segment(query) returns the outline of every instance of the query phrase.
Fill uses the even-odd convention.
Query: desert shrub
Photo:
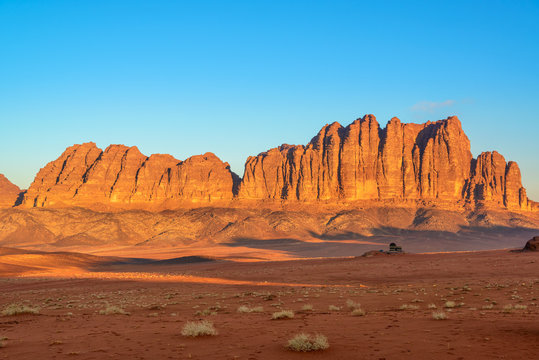
[[[485,310],[490,309],[488,310],[493,309],[494,305],[490,304],[482,306],[482,309]]]
[[[213,325],[213,323],[206,320],[202,321],[196,322],[187,322],[184,326],[181,332],[183,336],[197,337],[202,336],[214,336],[218,334],[216,330]]]
[[[248,313],[250,312],[250,308],[248,306],[242,305],[239,308],[238,306],[237,312],[242,313]]]
[[[324,335],[320,334],[316,334],[312,335],[304,333],[300,333],[288,341],[287,348],[292,351],[302,352],[306,352],[324,350],[329,348],[329,343],[327,339]]]
[[[212,310],[213,309],[208,308],[200,311],[196,311],[195,314],[195,316],[204,316],[217,315],[217,312]]]
[[[337,306],[333,305],[329,305],[329,307],[328,307],[330,311],[337,311],[341,310],[341,308]]]
[[[443,320],[447,319],[447,315],[442,311],[436,311],[432,313],[432,315],[433,319],[438,320]]]
[[[241,313],[245,313],[258,312],[256,313],[262,312],[264,311],[262,306],[261,306],[250,308],[247,306],[243,305],[239,307],[238,306],[237,312]]]
[[[104,309],[99,311],[99,314],[102,315],[117,315],[115,314],[122,315],[128,315],[130,314],[123,309],[117,306],[111,305],[109,306],[108,306]]]
[[[434,304],[432,303],[428,305],[428,309],[435,309],[438,307]]]
[[[304,306],[303,304],[302,310],[305,311],[312,311],[313,309],[313,305],[311,304],[305,304]]]
[[[275,312],[272,314],[272,318],[273,320],[284,319],[289,319],[294,318],[294,312],[290,310],[282,310],[284,311]]]
[[[361,308],[361,304],[353,301],[354,300],[349,299],[346,301],[346,305],[349,310],[353,310],[356,309]]]
[[[366,314],[364,310],[360,308],[354,308],[356,309],[352,310],[351,315],[356,316],[364,316]]]
[[[523,310],[527,309],[527,306],[526,305],[516,304],[515,306],[514,304],[514,309],[519,310]]]
[[[2,315],[6,316],[10,316],[22,314],[38,314],[39,312],[39,308],[36,308],[20,304],[10,304],[6,306],[2,312]]]
[[[415,310],[419,309],[419,306],[406,304],[404,304],[400,306],[400,310]]]
[[[506,304],[503,308],[503,312],[505,313],[509,313],[512,312],[513,308],[513,305],[509,304],[507,306]]]
[[[445,305],[443,305],[447,308],[453,308],[457,306],[455,302],[453,301],[446,301]]]

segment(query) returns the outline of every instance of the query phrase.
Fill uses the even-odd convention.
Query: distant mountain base
[[[539,227],[539,217],[537,213],[485,209],[458,211],[435,208],[377,207],[338,209],[315,206],[305,207],[295,209],[245,208],[224,208],[204,207],[186,210],[154,212],[135,210],[112,212],[100,212],[82,208],[51,209],[47,208],[14,208],[0,210],[0,246],[33,248],[38,249],[77,249],[76,251],[91,251],[102,248],[129,247],[143,253],[152,249],[166,248],[185,249],[200,247],[218,247],[278,250],[294,256],[344,256],[375,249],[387,249],[387,244],[396,240],[405,252],[458,251],[520,247],[531,236],[537,235]]]

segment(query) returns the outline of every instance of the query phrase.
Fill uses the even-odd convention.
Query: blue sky
[[[306,144],[324,124],[337,121],[345,125],[369,112],[375,114],[382,126],[394,115],[406,122],[421,122],[458,115],[470,139],[474,157],[482,151],[499,150],[507,159],[519,162],[530,197],[539,201],[539,168],[537,144],[539,128],[539,2],[533,1],[208,1],[49,1],[0,0],[0,172],[25,189],[41,167],[58,156],[69,145],[92,140],[103,148],[112,143],[137,145],[144,154],[169,153],[180,159],[211,150],[241,175],[245,159],[282,143]]]

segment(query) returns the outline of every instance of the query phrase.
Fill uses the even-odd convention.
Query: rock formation
[[[211,153],[195,156],[181,162],[169,155],[156,154],[149,157],[144,155],[135,147],[129,147],[122,145],[111,145],[103,151],[93,143],[71,146],[56,160],[48,164],[40,170],[25,196],[23,204],[30,207],[65,206],[87,206],[99,204],[128,206],[138,204],[160,205],[167,204],[173,207],[184,202],[193,203],[201,202],[205,203],[232,199],[234,185],[239,181],[236,175],[230,171],[230,166]]]
[[[18,198],[21,192],[20,188],[14,184],[9,181],[3,174],[0,174],[0,208],[11,207],[15,205]]]
[[[367,115],[345,127],[337,123],[327,125],[306,145],[283,145],[247,159],[242,183],[228,165],[210,153],[180,161],[169,155],[144,155],[135,147],[112,145],[103,151],[92,143],[71,146],[59,158],[40,170],[24,198],[24,204],[29,207],[70,206],[109,206],[167,209],[234,200],[233,206],[259,201],[272,204],[291,203],[336,204],[375,201],[424,205],[432,204],[454,208],[482,206],[514,210],[537,210],[537,205],[529,200],[522,185],[519,167],[515,162],[507,162],[498,152],[486,152],[473,159],[469,140],[465,134],[457,117],[421,124],[403,123],[397,118],[391,119],[385,128],[381,128],[374,115]]]
[[[466,193],[469,199],[500,207],[505,207],[509,209],[519,209],[526,210],[531,209],[532,203],[528,201],[526,194],[526,190],[522,187],[520,170],[517,164],[511,161],[507,163],[502,155],[495,151],[493,152],[485,152],[479,155],[477,159],[472,162],[472,175],[468,182],[468,187]]]
[[[536,236],[531,239],[527,241],[523,250],[526,251],[539,251],[539,236]]]
[[[528,210],[530,206],[522,185],[518,165],[513,162],[506,163],[505,159],[497,153],[483,153],[475,161],[470,151],[470,143],[457,117],[423,124],[403,124],[395,117],[382,130],[373,115],[368,115],[343,128],[339,123],[324,126],[307,146],[296,146],[284,145],[247,159],[244,176],[238,194],[238,199],[275,199],[307,201],[339,201],[372,200],[414,201],[476,203],[515,209]]]

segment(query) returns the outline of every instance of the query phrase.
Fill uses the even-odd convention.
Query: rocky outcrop
[[[0,208],[12,207],[16,205],[17,200],[21,192],[20,188],[14,184],[9,181],[3,174],[0,174]]]
[[[516,163],[511,161],[507,163],[504,157],[495,151],[481,153],[478,158],[472,162],[472,173],[471,177],[468,181],[466,192],[467,197],[471,200],[495,207],[505,207],[509,209],[531,210],[532,204],[528,201],[525,188],[522,186],[520,169]]]
[[[135,147],[129,147],[122,145],[111,145],[103,151],[93,143],[70,146],[59,158],[40,170],[25,196],[24,205],[31,207],[64,206],[87,206],[99,204],[124,206],[139,205],[175,207],[185,202],[192,203],[208,203],[220,200],[232,200],[233,189],[238,180],[237,176],[231,172],[228,164],[223,162],[212,153],[192,157],[184,161],[180,161],[169,155],[156,154],[149,157],[144,155]]]
[[[527,241],[523,250],[526,251],[539,251],[539,236],[536,236],[531,239]]]
[[[112,145],[103,151],[93,143],[72,146],[39,172],[24,199],[24,204],[29,207],[102,205],[126,208],[133,207],[165,209],[190,206],[196,203],[208,203],[234,200],[234,206],[259,200],[269,204],[300,203],[347,204],[364,201],[377,201],[423,205],[435,204],[456,208],[481,206],[516,210],[538,210],[539,206],[528,199],[521,182],[520,170],[516,163],[507,161],[497,152],[482,153],[477,159],[473,159],[470,149],[470,143],[457,117],[422,124],[404,123],[393,117],[383,129],[373,115],[367,115],[345,127],[336,122],[323,127],[307,145],[283,145],[247,159],[243,179],[239,179],[228,166],[211,153],[195,156],[181,162],[169,155],[158,154],[147,157],[135,147]]]
[[[241,183],[238,198],[243,199],[271,199],[309,201],[343,201],[366,200],[421,201],[455,203],[485,203],[502,207],[525,210],[529,208],[525,190],[521,185],[519,166],[513,162],[506,163],[504,158],[496,152],[481,154],[477,160],[472,159],[469,140],[465,134],[457,117],[423,124],[402,124],[398,118],[393,118],[383,130],[373,115],[368,115],[345,127],[337,123],[325,126],[307,146],[296,146],[284,145],[247,159],[244,178]]]

